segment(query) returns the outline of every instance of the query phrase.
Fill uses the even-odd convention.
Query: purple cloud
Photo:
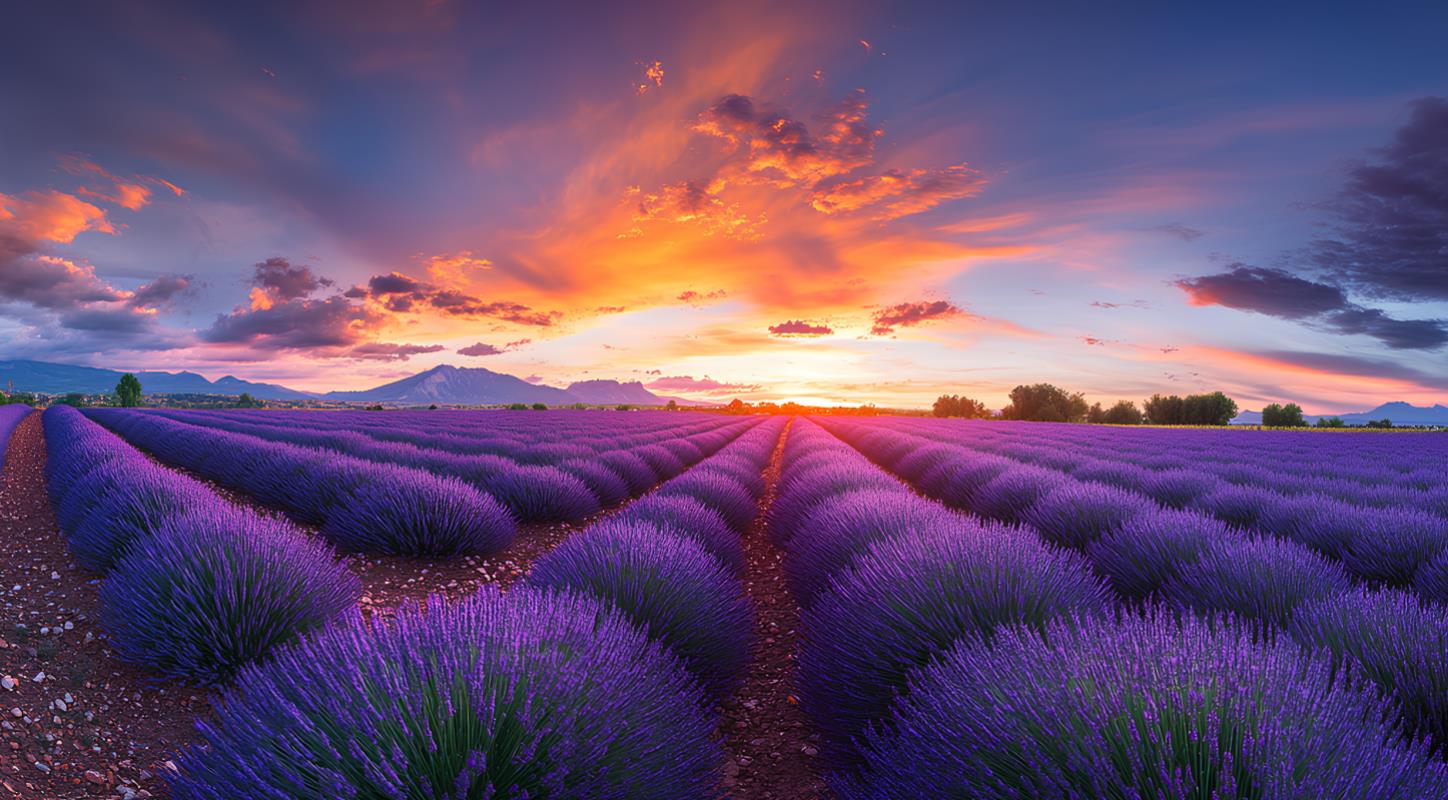
[[[903,302],[877,311],[873,316],[872,336],[884,336],[893,334],[896,328],[917,326],[929,321],[963,315],[963,310],[948,301],[931,301]]]

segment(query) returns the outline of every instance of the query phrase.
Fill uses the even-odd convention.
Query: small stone
[[[18,681],[9,675],[0,677],[0,687],[7,691],[14,691],[18,685]]]
[[[105,782],[104,776],[100,773],[94,770],[88,770],[84,773],[84,777],[88,782],[99,785]]]
[[[56,710],[63,712],[67,710],[67,704],[62,700],[58,699],[52,702]]]
[[[44,671],[39,671],[32,679],[33,682],[39,683],[44,681],[46,677]]]
[[[59,580],[61,576],[58,571],[53,571],[49,574],[52,580]]]
[[[38,760],[34,765],[35,767],[45,774],[49,774],[51,771],[51,767],[47,764]]]

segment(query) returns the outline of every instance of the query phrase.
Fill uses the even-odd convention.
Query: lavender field
[[[50,797],[147,794],[183,798],[1433,798],[1448,792],[1448,439],[1441,434],[1131,428],[896,417],[799,417],[604,411],[180,411],[53,407],[41,414],[0,407],[0,439],[43,435],[43,489],[77,581],[96,585],[87,619],[109,665],[139,670],[150,686],[209,697],[183,714],[186,731],[151,749],[154,779],[117,784],[96,748],[81,757],[56,744],[43,764]],[[14,696],[31,702],[51,691],[44,680]],[[50,723],[18,705],[14,725]]]

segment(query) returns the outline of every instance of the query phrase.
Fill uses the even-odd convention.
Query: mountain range
[[[275,384],[250,382],[229,376],[213,381],[193,372],[135,372],[147,394],[206,394],[238,396],[245,392],[258,399],[273,400],[323,399],[346,402],[413,404],[464,404],[475,405],[525,403],[611,405],[663,405],[674,399],[679,405],[707,405],[696,401],[655,395],[637,381],[594,380],[572,383],[565,389],[526,381],[511,375],[482,368],[464,368],[442,365],[406,378],[363,391],[336,391],[323,394],[304,392]],[[47,394],[81,393],[103,394],[112,392],[123,373],[112,370],[27,360],[0,361],[0,388]]]
[[[123,373],[112,370],[29,360],[0,360],[0,389],[48,394],[62,394],[74,392],[89,394],[103,394],[113,392]],[[228,375],[214,382],[196,373],[185,371],[174,373],[154,371],[134,372],[146,392],[156,394],[206,394],[239,395],[244,392],[260,399],[293,400],[309,398],[313,395],[275,384],[249,382]]]
[[[1348,425],[1358,425],[1387,418],[1395,425],[1448,426],[1448,408],[1441,404],[1419,407],[1403,401],[1395,401],[1382,404],[1370,411],[1317,415],[1303,415],[1307,422],[1311,425],[1321,418],[1338,416]],[[1256,425],[1261,423],[1261,413],[1257,411],[1245,411],[1232,420],[1232,424]]]

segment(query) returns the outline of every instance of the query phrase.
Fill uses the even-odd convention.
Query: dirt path
[[[30,415],[15,431],[5,457],[3,486],[0,490],[0,680],[0,800],[15,798],[59,800],[87,797],[151,797],[165,794],[158,773],[181,745],[193,739],[193,719],[208,708],[207,692],[178,682],[164,680],[113,658],[97,627],[98,577],[73,565],[50,507],[44,485],[45,444],[40,413]]]
[[[748,569],[744,583],[757,613],[753,654],[744,684],[731,700],[724,704],[721,724],[731,761],[726,770],[726,787],[737,800],[812,800],[829,796],[819,775],[818,736],[811,732],[797,703],[795,686],[799,609],[787,587],[781,565],[782,553],[767,537],[765,515],[778,492],[783,449],[794,420],[786,425],[765,473],[766,487],[758,515],[743,538]]]

